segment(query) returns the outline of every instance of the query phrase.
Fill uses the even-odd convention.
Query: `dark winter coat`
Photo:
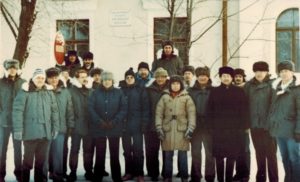
[[[194,87],[189,88],[188,91],[195,104],[197,115],[196,113],[197,120],[196,129],[207,130],[211,129],[211,126],[209,126],[210,122],[207,121],[207,105],[210,92],[211,88],[212,89],[211,85],[211,81],[209,80],[207,87],[202,89],[198,81],[197,80],[193,86]]]
[[[148,123],[149,115],[149,105],[147,96],[146,91],[142,88],[136,85],[128,86],[124,80],[122,81],[121,81],[119,86],[120,86],[127,100],[127,116],[125,117],[124,124],[124,130],[130,134],[139,133],[143,132],[142,131],[142,127],[147,123]]]
[[[52,138],[52,132],[56,131],[57,133],[59,130],[59,116],[57,103],[53,91],[53,87],[46,85],[38,91],[31,80],[29,83],[23,83],[22,88],[18,93],[14,101],[13,106],[13,132],[23,132],[22,140],[32,140],[46,138],[50,141]]]
[[[152,64],[152,69],[150,70],[154,73],[157,68],[161,67],[167,70],[169,76],[176,75],[182,75],[183,63],[181,59],[177,56],[175,55],[173,55],[169,58],[160,58],[156,60],[154,60]]]
[[[54,92],[58,106],[59,114],[59,132],[62,133],[66,133],[68,128],[74,128],[75,125],[74,120],[74,111],[71,94],[70,93],[68,89],[64,87],[62,81],[60,81],[58,87]]]
[[[149,114],[149,118],[147,126],[148,126],[147,128],[148,130],[146,131],[156,131],[155,122],[155,113],[157,104],[162,95],[166,94],[166,90],[168,89],[168,80],[162,89],[155,81],[150,85],[151,86],[146,87],[147,95],[149,103],[149,109],[150,113]]]
[[[71,94],[74,111],[74,121],[75,123],[73,133],[79,134],[80,135],[85,136],[90,133],[89,132],[89,123],[90,117],[88,111],[88,98],[92,91],[90,88],[87,88],[79,83],[75,78],[72,83],[73,84],[69,89],[70,94]]]
[[[12,126],[12,110],[14,98],[16,97],[17,93],[21,88],[21,85],[26,81],[18,76],[13,80],[9,79],[9,78],[5,76],[1,79],[0,80],[0,126],[3,127],[7,127]]]
[[[89,69],[87,68],[83,65],[81,68],[82,69],[86,71],[87,71],[88,75],[90,72],[94,67],[94,62],[92,62],[90,68]]]
[[[145,79],[141,78],[139,74],[137,72],[135,75],[136,82],[138,86],[143,88],[144,87],[145,87],[147,83],[151,80],[152,76],[152,73],[149,71],[148,77]]]
[[[247,123],[248,117],[247,110],[248,106],[247,99],[244,92],[242,88],[237,87],[233,85],[227,86],[221,84],[220,86],[212,89],[208,101],[208,106],[207,110],[208,116],[208,122],[211,122],[212,126],[213,144],[213,155],[216,157],[233,157],[237,156],[240,149],[244,143],[243,138],[244,130],[247,129]]]
[[[79,58],[77,57],[74,63],[71,63],[68,59],[68,57],[65,57],[64,63],[66,64],[62,65],[56,65],[56,67],[62,70],[69,70],[69,74],[71,78],[72,76],[72,79],[75,75],[75,73],[79,68],[80,70],[81,66]]]
[[[121,137],[122,133],[123,122],[126,117],[127,113],[127,102],[126,98],[120,89],[112,87],[108,89],[104,88],[102,85],[94,91],[89,98],[89,113],[91,116],[91,132],[93,137]],[[113,127],[112,129],[106,129],[101,127],[103,122],[111,122]]]
[[[300,134],[300,82],[299,78],[294,77],[292,83],[284,90],[281,89],[281,79],[276,79],[272,84],[273,91],[272,92],[272,103],[270,108],[269,119],[269,126],[271,135],[275,137],[279,137],[290,138],[294,137],[294,133]]]
[[[271,103],[272,90],[271,81],[268,75],[263,82],[259,82],[254,78],[247,82],[246,83],[244,87],[245,92],[249,102],[249,112],[250,118],[251,128],[260,128],[267,129],[268,123],[268,116],[269,110]]]

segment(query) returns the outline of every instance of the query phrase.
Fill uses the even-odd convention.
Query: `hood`
[[[27,92],[31,92],[36,90],[36,88],[32,80],[28,81],[30,82],[25,82],[23,83],[21,88],[23,88],[21,89]],[[53,87],[51,85],[45,84],[43,87],[44,90],[53,90]]]

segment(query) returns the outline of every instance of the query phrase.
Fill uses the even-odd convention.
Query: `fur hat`
[[[162,76],[164,77],[168,77],[168,72],[164,69],[161,67],[160,67],[156,69],[154,73],[154,78]]]
[[[169,86],[169,91],[172,92],[171,85],[171,84],[175,82],[179,82],[180,84],[180,90],[181,92],[184,88],[184,85],[182,77],[178,75],[174,75],[170,77]]]
[[[57,68],[53,67],[51,68],[50,68],[46,70],[46,74],[47,78],[50,78],[55,76],[59,76],[60,72],[61,71]]]
[[[196,76],[199,77],[200,75],[204,75],[208,77],[209,79],[210,75],[210,69],[206,66],[204,67],[197,67],[195,71]]]
[[[226,66],[222,66],[224,67],[220,67],[219,70],[219,77],[223,76],[221,75],[223,74],[227,74],[231,75],[232,79],[234,76],[234,69],[232,67]]]
[[[185,65],[182,72],[183,74],[187,71],[191,72],[194,76],[195,73],[195,68],[193,66],[189,65]]]
[[[253,65],[253,72],[260,71],[267,71],[268,72],[269,71],[269,67],[268,63],[267,63],[263,61],[257,61],[259,62],[255,62]]]
[[[246,77],[245,72],[243,69],[239,68],[238,68],[234,70],[234,76],[239,75],[240,75],[244,77]]]
[[[4,61],[3,65],[6,70],[8,70],[8,69],[13,67],[17,69],[19,69],[19,61],[15,59],[8,59]]]
[[[42,76],[46,78],[46,74],[44,70],[39,68],[35,69],[35,70],[32,76],[32,80],[33,80],[38,76]]]
[[[124,78],[125,76],[125,80],[128,75],[133,75],[131,76],[135,77],[135,74],[132,67],[130,67],[125,73]]]
[[[91,73],[89,73],[92,78],[95,74],[97,74],[101,75],[101,74],[103,71],[103,69],[99,68],[94,68],[89,72]]]
[[[77,51],[73,50],[69,50],[67,53],[67,57],[72,56],[76,56],[77,58]]]
[[[287,69],[285,70],[295,71],[295,66],[293,62],[291,61],[283,61],[279,63],[278,63],[277,67],[278,73],[281,73],[279,72],[283,70]]]
[[[101,74],[101,79],[102,81],[107,80],[113,80],[114,82],[114,77],[112,72],[108,71],[103,71]]]
[[[166,40],[162,42],[162,48],[163,50],[165,46],[170,45],[172,48],[173,50],[173,42],[170,40]]]
[[[140,68],[144,68],[148,70],[149,71],[150,70],[149,67],[148,63],[144,62],[140,62],[138,66],[138,71]]]
[[[82,57],[83,61],[84,60],[88,59],[93,60],[94,55],[93,54],[92,52],[88,52],[84,53],[84,55]]]

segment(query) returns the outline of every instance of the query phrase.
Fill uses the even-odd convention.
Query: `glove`
[[[113,122],[111,121],[107,121],[107,129],[110,130],[114,128],[113,126]]]
[[[71,136],[73,132],[73,128],[68,128],[67,131],[67,135],[70,136]]]
[[[102,121],[101,123],[100,121],[99,127],[102,129],[107,129],[108,128],[107,123],[107,122]]]
[[[58,132],[57,131],[53,131],[52,134],[52,139],[55,140],[58,135]]]
[[[14,132],[14,139],[17,140],[22,140],[22,132]]]
[[[294,136],[295,141],[298,143],[300,143],[300,134],[299,133],[295,133]]]
[[[192,138],[193,132],[192,130],[188,129],[187,130],[184,136],[186,138],[184,139],[190,140]]]
[[[160,129],[157,131],[159,139],[163,141],[165,139],[165,135],[162,129]]]

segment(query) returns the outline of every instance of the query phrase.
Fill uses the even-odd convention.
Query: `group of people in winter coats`
[[[119,82],[119,87],[115,87],[114,73],[94,67],[92,53],[88,52],[83,55],[83,66],[81,66],[76,51],[68,51],[64,65],[53,67],[46,70],[36,69],[28,83],[20,77],[18,60],[10,59],[4,61],[5,75],[0,81],[0,182],[4,182],[6,174],[6,156],[9,137],[13,135],[14,159],[16,181],[30,182],[30,171],[34,166],[34,181],[41,182],[50,179],[57,182],[68,181],[76,181],[79,155],[82,143],[85,178],[90,181],[102,181],[103,177],[109,175],[105,170],[106,147],[108,141],[112,181],[119,182],[135,179],[140,182],[144,181],[144,145],[147,174],[153,181],[159,181],[159,155],[161,146],[163,163],[161,174],[165,182],[172,181],[173,171],[173,156],[177,153],[178,165],[178,176],[184,182],[189,179],[187,152],[191,145],[192,159],[190,178],[191,182],[200,182],[203,177],[208,182],[214,182],[216,175],[219,182],[247,182],[250,178],[250,134],[255,149],[257,165],[256,179],[250,181],[266,182],[267,176],[270,182],[279,182],[276,152],[279,145],[285,172],[285,182],[295,182],[300,179],[300,80],[294,75],[295,67],[291,61],[282,61],[277,66],[279,77],[275,80],[270,79],[268,63],[261,61],[253,63],[254,78],[246,82],[244,70],[224,66],[220,68],[218,74],[222,84],[213,88],[208,67],[185,66],[175,53],[172,41],[165,41],[162,45],[162,56],[153,62],[151,72],[148,64],[144,62],[139,63],[136,74],[131,67],[124,73],[124,80]],[[120,138],[124,149],[125,173],[122,177],[119,155]],[[202,172],[202,145],[205,152],[205,166]],[[67,161],[69,161],[70,172],[67,176]],[[68,147],[69,139],[71,139],[70,152]],[[24,147],[22,152],[22,142]]]

